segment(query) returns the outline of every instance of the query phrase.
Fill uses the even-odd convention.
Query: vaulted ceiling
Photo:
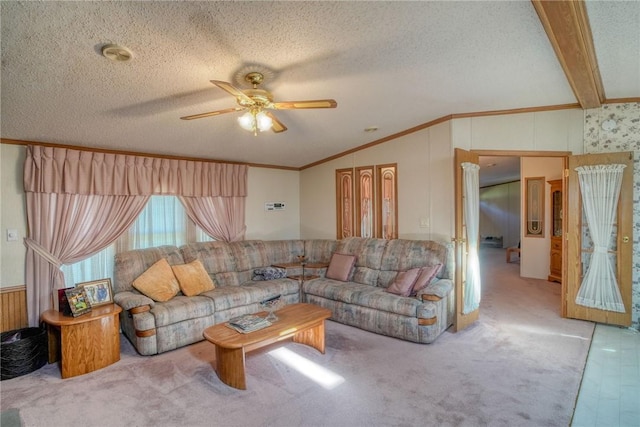
[[[453,114],[572,105],[590,109],[610,100],[640,100],[640,1],[541,2],[537,1],[424,2],[123,2],[0,2],[1,28],[1,138],[135,152],[274,165],[297,168]],[[238,127],[236,112],[190,121],[179,120],[183,116],[238,106],[233,97],[209,82],[219,79],[244,89],[242,75],[254,69],[265,72],[264,88],[272,92],[276,101],[336,99],[338,108],[275,111],[277,118],[289,128],[283,133],[263,132],[256,136]],[[101,54],[106,43],[126,46],[134,55],[129,62],[112,62]]]

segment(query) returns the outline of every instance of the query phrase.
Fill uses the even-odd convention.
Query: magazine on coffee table
[[[249,314],[241,316],[231,319],[227,324],[228,326],[237,331],[243,333],[247,333],[251,332],[271,326],[271,322],[268,321],[263,318],[258,316],[254,314]]]

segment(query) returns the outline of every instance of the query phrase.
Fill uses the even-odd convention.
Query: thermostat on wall
[[[285,210],[285,202],[265,202],[265,211],[274,211]]]

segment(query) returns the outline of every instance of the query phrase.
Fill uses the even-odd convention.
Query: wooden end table
[[[325,352],[325,320],[331,317],[331,311],[312,304],[299,303],[286,306],[276,312],[278,320],[268,327],[263,329],[245,334],[235,331],[223,323],[204,329],[204,338],[215,345],[216,353],[216,371],[221,381],[230,386],[239,389],[246,389],[245,366],[245,353],[290,338],[295,342],[310,346],[323,353]],[[258,314],[266,316],[266,311]]]
[[[119,314],[123,309],[114,303],[93,308],[91,312],[77,317],[67,316],[56,310],[49,310],[44,312],[41,317],[48,327],[49,356],[49,363],[56,362],[60,353],[61,359],[61,375],[63,379],[85,374],[105,367],[120,360]]]
[[[328,268],[329,263],[321,263],[293,262],[291,263],[286,263],[272,264],[273,267],[281,268],[285,269],[294,268],[302,268],[302,274],[298,274],[292,275],[287,274],[287,278],[298,281],[300,286],[299,296],[299,300],[304,303],[304,293],[302,287],[305,281],[322,277],[317,274],[305,274],[305,269],[312,269],[316,270],[319,269]]]

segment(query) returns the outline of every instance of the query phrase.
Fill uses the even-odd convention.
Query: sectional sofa
[[[114,301],[122,307],[121,320],[122,331],[142,355],[158,354],[202,340],[205,328],[243,314],[261,311],[260,301],[279,295],[286,304],[304,301],[331,309],[333,320],[377,333],[420,343],[431,343],[452,324],[454,302],[452,276],[453,258],[451,246],[431,241],[391,240],[354,237],[342,240],[286,240],[272,241],[252,240],[228,243],[216,242],[191,243],[180,247],[166,246],[130,251],[116,255],[114,274]],[[160,264],[166,263],[174,269],[196,265],[208,283],[202,292],[193,295],[185,290],[162,298],[146,295],[138,283]],[[276,264],[293,264],[304,254],[307,265],[328,265],[328,268],[305,269],[305,274],[317,277],[306,281],[284,277],[266,279],[263,273]],[[397,285],[416,277],[416,272],[433,272],[425,286],[411,296]],[[287,276],[302,274],[300,266],[287,269]],[[337,259],[351,259],[354,263],[338,265]],[[154,278],[146,284],[155,285]]]

